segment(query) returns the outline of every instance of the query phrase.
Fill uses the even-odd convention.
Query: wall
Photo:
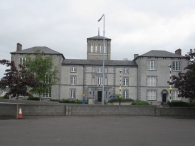
[[[166,107],[146,106],[133,106],[125,105],[121,106],[115,105],[83,105],[65,104],[61,104],[57,103],[55,104],[22,104],[22,111],[23,117],[28,116],[189,116],[194,117],[195,115],[195,108],[172,108]],[[0,102],[0,118],[5,117],[17,118],[16,117],[16,104],[1,104]]]

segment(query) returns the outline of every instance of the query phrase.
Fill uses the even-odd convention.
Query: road
[[[82,116],[75,116],[41,117],[35,117],[26,117],[23,119],[6,119],[0,120],[0,146],[195,146],[195,119],[184,118],[141,116],[119,116],[115,117],[113,116],[109,117],[105,116],[96,117]]]

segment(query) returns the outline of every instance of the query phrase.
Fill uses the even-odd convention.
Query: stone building
[[[103,37],[98,34],[98,36],[87,38],[87,59],[66,59],[63,54],[44,46],[34,47],[22,50],[22,45],[18,43],[17,48],[15,52],[11,52],[11,60],[15,61],[17,65],[25,60],[25,54],[29,54],[33,57],[35,50],[43,51],[47,55],[52,55],[54,64],[58,70],[58,75],[59,81],[51,88],[51,93],[45,94],[46,98],[59,99],[82,99],[82,94],[86,94],[86,98],[92,98],[96,102],[101,102],[102,98],[102,68],[103,48],[105,49],[105,90],[104,95],[106,103],[111,95],[122,93],[121,94],[123,98],[130,98],[138,100],[148,101],[152,103],[163,102],[167,102],[169,99],[169,92],[168,90],[169,86],[167,83],[170,77],[168,65],[172,64],[172,73],[177,75],[179,71],[184,71],[183,69],[188,63],[186,59],[181,54],[181,49],[177,49],[175,53],[168,52],[166,51],[152,50],[142,55],[135,54],[133,61],[125,60],[111,60],[111,39],[105,37],[105,46],[103,47],[103,41]],[[177,89],[173,88],[172,96],[174,100],[182,100],[177,97]],[[122,89],[120,93],[119,89],[120,85]]]

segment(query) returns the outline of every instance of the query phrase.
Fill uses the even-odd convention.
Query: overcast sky
[[[111,59],[118,60],[125,58],[132,60],[134,54],[143,54],[151,50],[165,50],[171,52],[175,52],[176,49],[181,48],[183,56],[191,49],[195,47],[195,0],[32,0],[0,0],[0,48],[1,54],[0,59],[6,59],[10,60],[11,57],[10,52],[16,51],[16,43],[21,43],[23,48],[24,49],[36,46],[46,46],[63,54],[68,59],[87,59],[87,43],[86,38],[98,35],[98,27],[100,27],[100,35],[103,35],[103,21],[99,22],[97,21],[104,13],[106,20],[105,31],[106,37],[112,39],[111,46]],[[0,66],[0,77],[2,77],[6,67]]]

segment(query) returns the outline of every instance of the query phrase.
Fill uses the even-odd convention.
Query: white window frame
[[[100,44],[99,48],[99,52],[102,53],[102,46]]]
[[[129,68],[124,68],[124,70],[123,74],[128,74],[129,72]]]
[[[76,72],[76,67],[74,66],[72,66],[70,67],[71,71],[69,72]]]
[[[129,77],[123,77],[123,86],[129,86]]]
[[[98,73],[102,73],[103,72],[102,69],[103,71],[102,67],[98,67],[97,70]]]
[[[76,76],[71,76],[70,81],[71,86],[72,85],[76,85]]]
[[[51,87],[49,87],[43,95],[43,97],[48,97],[46,98],[51,97]]]
[[[149,90],[148,88],[147,93],[147,100],[150,101],[156,101],[157,99],[157,91],[153,89]]]
[[[76,89],[70,89],[70,98],[75,99],[76,97]]]
[[[147,86],[151,86],[156,87],[157,85],[157,77],[155,76],[147,76]]]
[[[102,85],[102,77],[97,77],[97,85],[100,86]]]
[[[93,53],[93,43],[91,43],[91,53]]]
[[[172,67],[173,71],[181,71],[181,61],[173,61],[172,63]]]
[[[129,92],[126,88],[124,91],[123,89],[123,98],[127,99],[128,97],[129,99]]]
[[[95,53],[97,53],[98,49],[97,48],[97,44],[95,44]]]
[[[24,65],[24,63],[25,63],[27,58],[19,58],[19,64]]]
[[[107,53],[107,47],[105,43],[104,49],[104,53]]]
[[[147,70],[156,70],[157,66],[156,68],[156,60],[148,60],[147,63]]]
[[[181,99],[181,97],[178,97],[179,91],[174,90],[173,92],[172,90],[172,94],[173,100],[175,100],[180,101]]]

